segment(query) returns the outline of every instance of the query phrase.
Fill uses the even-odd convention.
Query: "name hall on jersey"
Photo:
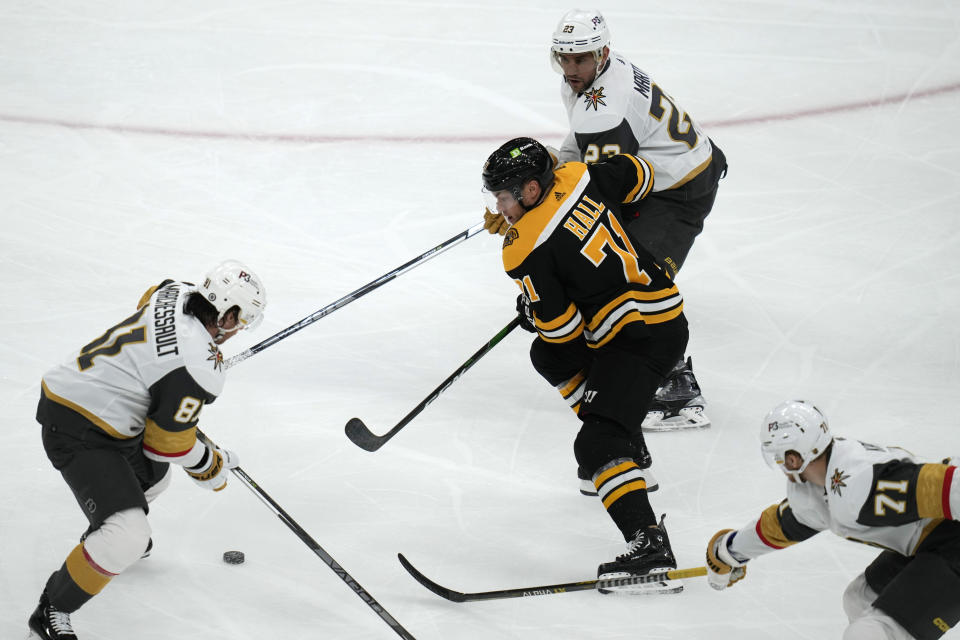
[[[602,203],[598,203],[586,196],[582,196],[580,200],[563,223],[563,227],[578,237],[579,240],[584,241],[587,235],[592,228],[597,219],[602,215],[605,210],[605,205]]]

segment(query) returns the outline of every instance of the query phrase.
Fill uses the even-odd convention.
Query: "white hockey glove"
[[[215,491],[219,491],[227,485],[227,471],[240,465],[238,455],[228,450],[213,446],[207,445],[206,451],[200,462],[196,466],[184,468],[188,475],[200,486]]]
[[[743,579],[746,573],[746,561],[742,562],[733,557],[727,546],[730,539],[736,532],[731,529],[724,529],[715,534],[708,543],[706,554],[706,563],[708,571],[708,581],[711,587],[717,590],[722,590]]]

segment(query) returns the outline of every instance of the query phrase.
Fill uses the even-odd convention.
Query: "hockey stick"
[[[414,636],[408,631],[368,592],[327,552],[277,503],[239,466],[230,469],[242,482],[274,512],[285,525],[289,528],[339,577],[402,638],[409,640],[416,640]],[[197,429],[197,437],[209,445],[214,446],[207,436]]]
[[[224,361],[224,368],[230,368],[287,337],[394,279],[407,271],[480,232],[483,228],[482,221],[445,241],[404,264],[372,281],[326,306],[255,345],[229,358]]]
[[[632,577],[564,583],[481,592],[466,593],[453,590],[433,582],[413,566],[402,554],[398,554],[399,560],[405,569],[422,585],[437,595],[453,602],[464,602],[544,595],[634,585],[704,576],[707,572],[706,567],[697,567],[685,569],[678,569]]]
[[[446,389],[487,353],[508,334],[519,325],[520,319],[518,315],[474,354],[435,389],[395,426],[383,435],[377,435],[371,432],[362,420],[355,417],[349,420],[345,426],[345,433],[352,442],[363,449],[372,452],[377,450],[381,447],[418,415]]]

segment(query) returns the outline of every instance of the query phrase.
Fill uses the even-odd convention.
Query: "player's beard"
[[[589,77],[582,75],[576,74],[569,76],[565,75],[564,78],[568,85],[574,91],[578,94],[582,94],[593,85],[597,77],[597,73],[592,73]],[[572,80],[580,86],[575,86],[571,83]]]
[[[578,93],[581,93],[586,87],[586,85],[582,79],[578,76],[565,76],[565,79],[568,85],[573,90]]]

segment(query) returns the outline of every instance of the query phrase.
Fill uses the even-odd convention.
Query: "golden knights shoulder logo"
[[[584,93],[585,110],[588,110],[592,106],[596,112],[600,104],[606,106],[604,100],[605,96],[603,92],[605,87],[600,87],[597,89],[591,89],[585,92]]]
[[[224,359],[222,353],[219,349],[218,346],[212,343],[208,343],[210,356],[206,360],[212,361],[214,370],[218,371],[222,370]]]
[[[850,476],[843,473],[843,471],[838,468],[836,468],[832,476],[830,482],[830,488],[831,492],[835,493],[839,496],[842,496],[841,489],[847,487],[845,482]]]
[[[514,241],[519,237],[519,233],[515,228],[510,227],[505,234],[502,247],[505,248],[513,244]]]

